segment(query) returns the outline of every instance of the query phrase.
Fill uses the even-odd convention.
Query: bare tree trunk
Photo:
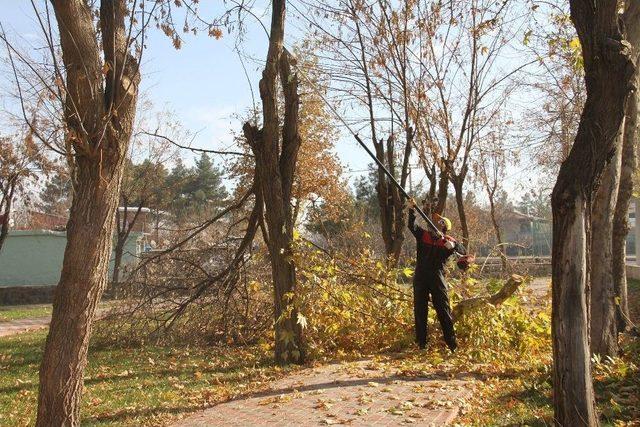
[[[495,192],[489,191],[490,214],[492,223],[497,241],[497,247],[501,249],[499,249],[499,253],[501,261],[503,273],[507,272],[508,268],[506,256],[502,247],[503,242],[501,230],[497,218],[497,214],[495,204]]]
[[[575,142],[568,157],[562,164],[552,196],[553,226],[553,254],[552,258],[553,294],[552,310],[554,410],[556,424],[564,426],[574,425],[597,426],[599,422],[596,411],[590,368],[589,333],[589,270],[592,197],[608,160],[615,149],[615,142],[623,120],[626,101],[635,65],[630,56],[628,45],[619,41],[623,39],[618,21],[616,0],[600,0],[597,5],[585,0],[570,0],[571,13],[583,50],[587,98]]]
[[[124,247],[130,235],[132,230],[136,223],[145,204],[145,199],[140,200],[135,212],[131,221],[128,220],[129,212],[129,199],[125,196],[121,196],[122,199],[124,210],[122,218],[118,209],[116,209],[116,241],[113,253],[114,257],[114,265],[112,279],[112,284],[116,286],[119,285],[122,262],[122,258],[124,254]]]
[[[266,226],[263,233],[268,246],[274,286],[275,359],[279,364],[292,363],[304,363],[306,355],[303,333],[295,300],[296,286],[296,270],[291,258],[294,226],[291,202],[292,187],[298,152],[301,142],[298,129],[299,117],[298,77],[291,68],[295,61],[283,46],[286,0],[273,0],[272,5],[272,16],[266,65],[259,85],[263,109],[263,128],[259,129],[250,123],[245,123],[243,128],[245,136],[255,155],[256,176],[260,193],[257,202],[264,203]],[[277,96],[277,83],[278,75],[284,94],[284,123],[280,133]]]
[[[462,175],[453,176],[452,180],[455,192],[455,196],[459,219],[462,232],[462,242],[465,247],[469,248],[469,232],[468,225],[464,203],[464,199],[463,188],[466,171],[465,171],[460,174]]]
[[[112,285],[117,287],[119,280],[120,270],[122,257],[123,253],[124,241],[122,234],[124,227],[126,227],[126,209],[124,215],[124,225],[123,220],[120,215],[119,209],[116,209],[116,240],[114,250],[114,265],[112,277]],[[124,205],[126,208],[126,201]]]
[[[433,164],[430,169],[425,165],[424,167],[426,175],[429,181],[429,187],[427,199],[432,212],[433,208],[434,202],[436,200],[437,174],[435,164]],[[428,213],[430,214],[433,212]]]
[[[10,180],[8,184],[9,186],[4,195],[4,199],[2,205],[3,208],[0,214],[0,251],[1,251],[8,235],[9,231],[9,224],[11,213],[13,198],[14,196],[15,186]]]
[[[616,139],[615,148],[615,154],[604,169],[601,182],[594,198],[591,219],[591,259],[590,290],[591,288],[590,323],[591,353],[606,356],[615,356],[618,350],[617,339],[615,292],[612,274],[613,261],[612,256],[612,249],[613,219],[619,184],[621,161],[621,150],[622,134]]]
[[[112,284],[117,287],[120,281],[120,273],[124,248],[124,241],[119,240],[116,244],[113,251],[114,255],[114,264],[112,278]]]
[[[97,306],[105,287],[114,228],[114,211],[118,204],[120,175],[115,167],[108,174],[90,159],[78,162],[78,176],[67,229],[67,243],[60,281],[54,293],[53,313],[40,372],[40,393],[37,426],[78,425],[83,382],[83,376],[92,324]],[[110,179],[108,184],[100,183],[107,175]]]
[[[636,168],[636,151],[638,104],[638,94],[636,90],[629,98],[625,123],[624,138],[622,150],[619,188],[612,227],[612,275],[614,294],[616,301],[616,308],[617,332],[624,332],[629,326],[629,313],[626,268],[626,241],[629,230],[628,217],[629,206],[633,191],[633,178]]]
[[[125,156],[133,124],[140,76],[136,59],[130,56],[124,22],[127,11],[126,1],[102,1],[98,20],[101,37],[94,25],[94,15],[89,5],[83,0],[52,0],[59,31],[64,66],[66,95],[64,116],[66,127],[67,146],[73,149],[74,170],[72,174],[74,191],[67,230],[67,242],[60,280],[54,294],[52,318],[41,365],[38,406],[36,426],[79,426],[80,406],[89,340],[97,306],[105,288],[113,239],[115,212],[118,202]],[[103,69],[102,55],[109,66]]]
[[[389,242],[386,248],[386,255],[391,266],[395,266],[399,261],[404,241],[404,231],[406,227],[406,211],[404,208],[404,201],[399,190],[385,175],[384,180],[387,190],[386,192],[389,196],[386,201],[387,224],[388,228],[385,230],[386,236],[385,242]],[[408,175],[412,143],[412,129],[407,129],[406,133],[407,139],[401,169],[399,182],[401,186],[405,187]],[[387,141],[387,151],[386,149],[388,167],[389,171],[397,178],[394,147],[395,139],[392,135]]]
[[[443,158],[442,161],[444,165],[443,166],[440,171],[439,181],[438,184],[437,201],[436,205],[434,209],[434,214],[442,215],[446,208],[448,193],[448,187],[450,179],[451,169],[450,161]]]
[[[622,153],[622,160],[618,193],[613,222],[612,247],[612,272],[615,294],[617,301],[617,332],[625,331],[630,325],[627,287],[626,264],[626,239],[629,231],[628,216],[630,201],[633,194],[633,178],[637,165],[638,111],[639,94],[637,88],[629,97],[626,113],[623,136]],[[636,2],[627,2],[624,19],[628,33],[628,39],[634,49],[634,57],[638,60],[638,49],[640,45],[640,5]],[[637,69],[633,79],[636,89],[640,84]]]
[[[382,168],[378,167],[377,172],[376,194],[380,211],[380,218],[381,234],[387,257],[391,256],[393,252],[393,206],[392,202],[393,196],[391,192],[392,188]],[[385,154],[389,157],[388,153],[385,152],[384,144],[382,140],[374,144],[376,156],[383,164],[387,164],[388,168],[393,175],[394,172],[392,166],[388,164]],[[372,122],[371,127],[374,128],[375,124]]]
[[[598,425],[590,369],[589,335],[587,285],[588,277],[587,262],[589,223],[587,216],[587,203],[581,196],[573,197],[572,204],[560,204],[556,195],[553,205],[554,218],[553,225],[553,303],[552,315],[554,352],[554,408],[557,425]]]

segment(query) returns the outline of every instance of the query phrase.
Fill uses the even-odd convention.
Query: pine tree
[[[41,202],[38,204],[38,208],[45,213],[53,215],[65,216],[66,215],[71,204],[72,193],[71,182],[67,174],[61,171],[60,171],[55,174],[46,183],[39,194]]]

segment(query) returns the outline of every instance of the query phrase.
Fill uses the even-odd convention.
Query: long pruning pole
[[[362,140],[359,136],[343,118],[330,102],[325,97],[322,92],[317,86],[304,72],[297,64],[293,64],[298,73],[303,77],[321,99],[326,106],[330,109],[333,114],[345,127],[358,143],[367,153],[397,188],[406,199],[412,199],[409,194],[396,179],[393,175]],[[416,204],[415,209],[425,221],[440,237],[444,237],[444,235],[424,211]]]
[[[362,140],[359,136],[342,117],[338,112],[317,87],[306,75],[299,67],[295,66],[297,70],[311,86],[324,103],[331,111],[336,118],[340,121],[356,140],[358,143],[367,153],[397,188],[406,199],[412,199],[409,194],[396,179],[393,175]],[[440,237],[444,236],[443,234],[424,211],[416,204],[415,209],[426,222]]]

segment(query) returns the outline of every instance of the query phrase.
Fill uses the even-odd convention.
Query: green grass
[[[519,425],[540,426],[553,425],[553,415],[552,388],[550,365],[527,368],[524,364],[517,375],[497,375],[490,377],[481,386],[473,400],[471,410],[457,420],[464,425]],[[640,340],[633,337],[624,337],[621,356],[613,360],[601,361],[593,365],[594,388],[601,424],[605,426],[620,426],[640,419]],[[638,300],[640,296],[640,281],[629,279],[629,300]]]
[[[52,306],[49,304],[41,304],[39,305],[31,305],[9,306],[0,306],[0,322],[5,322],[29,318],[51,316]]]
[[[273,364],[268,349],[259,346],[239,348],[173,348],[153,346],[146,346],[138,348],[90,348],[88,368],[85,373],[85,390],[83,396],[82,425],[161,425],[210,405],[263,387],[270,381],[285,372]],[[38,381],[37,374],[46,332],[38,331],[0,339],[0,426],[33,425],[37,401]]]
[[[550,372],[543,370],[538,371],[520,372],[515,378],[508,375],[498,375],[485,381],[473,399],[472,409],[457,421],[465,425],[516,425],[539,426],[553,425],[552,386]],[[640,419],[640,372],[637,365],[640,354],[638,342],[625,345],[626,354],[622,357],[614,360],[596,364],[594,368],[594,386],[598,411],[602,426],[619,426]]]

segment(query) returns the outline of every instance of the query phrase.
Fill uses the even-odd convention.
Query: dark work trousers
[[[422,348],[426,347],[427,337],[428,301],[431,300],[434,307],[444,335],[444,339],[449,348],[453,351],[457,346],[451,311],[450,303],[446,283],[441,272],[416,274],[413,285],[414,291],[414,309],[416,337],[418,345]]]

